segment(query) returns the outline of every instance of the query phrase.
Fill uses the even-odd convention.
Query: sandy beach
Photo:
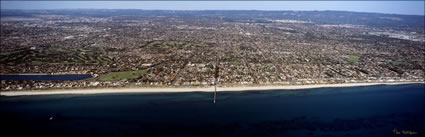
[[[165,93],[188,92],[214,92],[215,89],[212,85],[211,87],[197,88],[138,88],[115,88],[93,89],[68,89],[48,90],[42,91],[38,90],[30,91],[4,91],[0,92],[0,95],[5,96],[11,96],[34,95],[43,95],[66,94],[89,94],[112,93]],[[260,86],[256,87],[252,86],[240,87],[217,87],[217,92],[230,91],[236,91],[269,90],[283,90],[306,89],[318,88],[333,87],[348,87],[361,86],[384,85],[388,85],[411,84],[417,84],[419,83],[424,84],[424,82],[395,82],[393,83],[355,83],[333,84],[327,84],[305,85],[299,85],[277,86]]]

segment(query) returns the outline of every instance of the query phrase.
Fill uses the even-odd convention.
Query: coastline
[[[43,91],[4,91],[0,92],[0,96],[13,96],[36,95],[47,95],[70,94],[91,94],[114,93],[164,93],[199,92],[214,92],[215,88],[212,85],[211,87],[175,88],[121,88],[115,89],[111,88],[95,89],[63,89]],[[217,87],[217,92],[242,91],[265,90],[287,90],[308,89],[321,88],[344,87],[371,86],[376,85],[390,85],[413,84],[425,84],[425,82],[398,82],[386,83],[354,83],[332,84],[325,84],[303,85],[299,85],[277,86],[259,86],[253,87],[255,86],[225,87]]]

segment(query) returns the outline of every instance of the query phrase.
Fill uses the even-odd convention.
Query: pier
[[[217,90],[217,81],[218,81],[217,79],[219,75],[218,59],[216,56],[216,61],[214,67],[215,72],[214,81],[214,86],[215,88],[213,100],[213,104],[216,104]]]
[[[214,93],[213,104],[216,104],[216,97],[217,95],[216,86],[215,84],[215,89]]]

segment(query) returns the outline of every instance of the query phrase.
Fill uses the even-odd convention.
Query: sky
[[[345,11],[368,12],[411,15],[424,15],[424,1],[265,1],[267,2],[261,1],[1,1],[1,9],[125,9],[168,10],[296,10],[300,11],[309,10],[307,11],[316,10],[334,10]]]

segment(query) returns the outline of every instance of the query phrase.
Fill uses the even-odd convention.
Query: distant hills
[[[389,14],[373,13],[359,12],[337,11],[268,11],[246,10],[192,10],[188,11],[182,10],[147,10],[125,9],[74,9],[70,10],[1,10],[1,17],[33,17],[39,15],[52,15],[85,16],[97,17],[120,16],[124,15],[127,16],[181,16],[197,18],[219,18],[227,21],[238,20],[250,20],[259,23],[268,23],[270,19],[283,19],[309,21],[318,24],[346,24],[365,25],[377,27],[390,27],[394,28],[401,27],[415,27],[424,28],[424,15],[407,15]]]

